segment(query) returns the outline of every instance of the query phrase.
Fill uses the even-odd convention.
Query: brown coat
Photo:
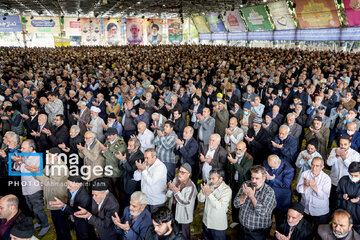
[[[101,143],[97,140],[96,140],[90,145],[90,149],[88,150],[86,144],[85,147],[86,147],[83,151],[79,152],[79,156],[84,159],[84,166],[88,166],[89,168],[88,172],[86,173],[89,175],[84,175],[89,177],[89,179],[84,179],[90,182],[94,180],[94,179],[99,178],[103,176],[103,173],[97,175],[93,174],[93,168],[96,166],[100,166],[103,170],[104,168],[104,158],[101,153],[100,145]]]

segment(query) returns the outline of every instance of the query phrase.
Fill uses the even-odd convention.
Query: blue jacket
[[[358,151],[360,146],[360,133],[357,131],[355,131],[355,132],[351,139],[351,145],[350,147],[356,151]],[[340,133],[340,135],[348,135],[346,130],[342,130]],[[339,143],[338,144],[339,146]]]
[[[273,141],[278,144],[283,144],[283,146],[281,149],[277,148],[276,148],[271,145],[271,149],[272,153],[278,155],[281,160],[286,161],[292,164],[294,164],[295,161],[297,156],[297,142],[295,138],[293,136],[289,135],[288,136],[284,141],[281,141],[279,137],[280,136],[276,136]]]
[[[181,163],[189,163],[192,167],[199,164],[198,159],[198,143],[193,137],[188,140],[188,143],[181,148],[179,150]]]
[[[122,229],[115,226],[116,233],[121,234],[122,236],[121,240],[140,240],[145,239],[145,235],[148,229],[152,224],[151,214],[147,208],[145,208],[141,214],[134,219],[136,220],[132,220],[132,215],[131,217],[129,207],[126,207],[124,211],[123,216],[121,220],[121,223],[126,223],[126,221],[128,221],[130,226],[130,229],[125,235],[123,230]]]
[[[271,175],[275,174],[275,178],[274,179],[270,181],[266,180],[267,184],[274,190],[277,204],[277,208],[281,209],[279,210],[287,211],[288,208],[292,200],[292,197],[291,184],[294,178],[294,169],[291,165],[291,164],[285,161],[281,161],[281,163],[278,169],[277,168],[273,174],[272,169],[268,164],[267,160],[265,160],[264,163],[264,168],[265,166],[267,172]]]

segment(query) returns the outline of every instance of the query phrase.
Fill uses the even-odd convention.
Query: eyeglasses
[[[183,175],[188,173],[189,172],[183,171],[179,171],[179,174]]]

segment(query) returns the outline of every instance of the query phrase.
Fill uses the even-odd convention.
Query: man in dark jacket
[[[295,202],[291,204],[287,213],[287,222],[285,222],[279,226],[277,226],[277,230],[275,234],[276,239],[281,240],[281,239],[298,240],[309,240],[313,239],[313,228],[311,224],[303,218],[304,210],[304,206],[299,203]]]
[[[232,204],[237,192],[245,181],[250,180],[250,168],[253,164],[253,158],[247,151],[245,142],[239,142],[236,146],[236,152],[232,153],[227,157],[229,161],[228,168],[228,172],[230,173],[229,180],[230,186],[233,192],[232,197]],[[233,222],[238,222],[239,212],[239,208],[235,208],[233,205],[232,212],[232,216]]]
[[[180,111],[176,109],[176,110],[173,111],[173,115],[174,129],[175,132],[179,139],[180,137],[180,140],[183,136],[183,132],[186,125],[186,123],[184,119],[183,119]]]
[[[31,135],[32,130],[33,131],[37,131],[39,125],[38,122],[38,110],[36,106],[32,106],[29,112],[30,116],[25,114],[21,114],[21,115],[24,120],[24,124],[27,131],[27,139],[35,139],[35,137]]]
[[[272,153],[277,155],[280,159],[288,162],[294,166],[296,157],[297,157],[297,142],[295,138],[289,134],[290,132],[290,128],[286,125],[282,125],[279,129],[279,135],[275,137],[273,141],[271,141],[271,151]]]
[[[53,201],[50,202],[51,206],[55,207],[59,207],[65,213],[70,216],[70,221],[74,224],[75,228],[76,235],[76,239],[83,240],[92,239],[92,227],[88,223],[87,219],[80,218],[75,216],[74,213],[78,211],[80,207],[89,211],[90,211],[91,207],[91,198],[89,194],[83,185],[83,181],[81,176],[69,176],[67,182],[68,193],[67,200],[66,204],[62,202],[57,198]]]
[[[65,119],[64,115],[60,114],[56,116],[55,121],[55,126],[51,129],[46,129],[46,128],[42,130],[48,137],[50,141],[51,147],[58,147],[58,145],[63,143],[66,145],[68,144],[69,140],[69,131],[67,127],[65,126],[64,121],[65,123]]]
[[[51,127],[47,120],[48,119],[46,114],[40,114],[38,118],[38,122],[39,126],[37,130],[32,132],[31,135],[35,137],[35,139],[37,147],[37,152],[41,152],[45,153],[46,151],[46,150],[50,149],[51,144],[50,143],[49,137],[41,130],[46,129],[50,129]]]
[[[92,204],[92,209],[90,213],[86,208],[79,207],[80,210],[74,213],[75,216],[79,218],[87,219],[89,224],[93,225],[97,234],[101,240],[117,240],[117,234],[115,230],[114,224],[111,217],[115,215],[115,212],[119,212],[119,205],[116,199],[112,193],[108,191],[108,183],[107,179],[103,178],[96,178],[92,183],[92,193],[93,197]]]
[[[84,137],[81,135],[80,134],[81,130],[79,126],[75,125],[74,125],[70,127],[69,136],[70,134],[69,144],[67,145],[64,143],[59,144],[58,147],[68,155],[69,159],[70,159],[72,154],[76,154],[78,157],[78,150],[77,145],[79,144],[83,145],[85,144]],[[75,164],[79,167],[81,167],[83,164],[83,159],[79,157],[78,158],[79,161]],[[67,163],[68,167],[70,163],[70,161],[69,160]]]
[[[360,233],[360,207],[359,203],[360,199],[360,162],[352,162],[348,168],[349,176],[343,176],[340,180],[338,184],[336,193],[340,202],[340,208],[345,210],[352,216],[353,220],[353,229],[359,233]]]
[[[178,225],[173,218],[171,210],[169,208],[165,206],[161,206],[156,209],[151,215],[153,226],[150,226],[146,234],[145,239],[148,240],[156,240],[160,239],[165,240],[184,240],[184,238],[180,230]]]

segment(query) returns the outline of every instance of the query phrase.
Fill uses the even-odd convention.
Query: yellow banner
[[[68,37],[54,37],[54,41],[55,47],[69,47],[70,45],[70,38]]]

